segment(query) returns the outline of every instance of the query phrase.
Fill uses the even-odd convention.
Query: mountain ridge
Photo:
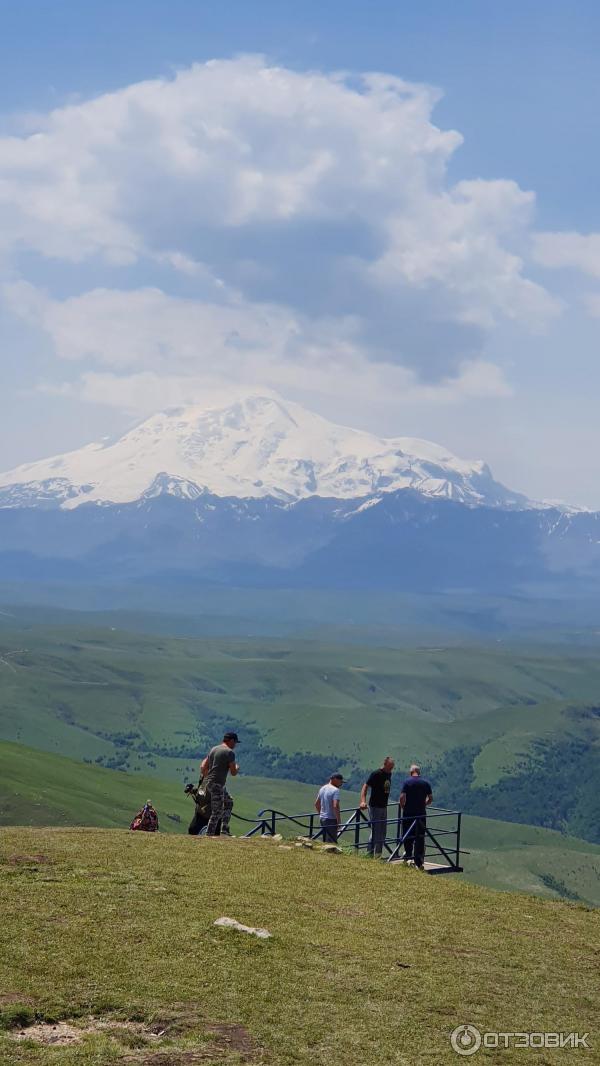
[[[543,509],[505,509],[483,506],[471,507],[450,499],[433,498],[409,489],[351,501],[314,497],[288,502],[266,497],[256,499],[222,498],[205,493],[192,500],[162,493],[129,503],[100,506],[90,502],[74,509],[18,507],[0,509],[0,578],[89,580],[145,580],[160,574],[184,574],[217,582],[270,587],[369,587],[424,590],[464,588],[505,592],[533,581],[568,582],[576,588],[580,580],[600,578],[600,514],[569,514]]]

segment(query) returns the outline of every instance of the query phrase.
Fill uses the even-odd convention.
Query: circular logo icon
[[[474,1054],[480,1049],[482,1041],[481,1033],[476,1027],[471,1024],[464,1024],[457,1027],[452,1033],[450,1039],[453,1050],[458,1054],[465,1056],[469,1056]]]

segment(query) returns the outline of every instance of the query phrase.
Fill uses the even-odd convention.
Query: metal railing
[[[406,842],[420,832],[423,822],[424,851],[429,873],[462,872],[461,859],[461,812],[432,806],[428,808],[426,816],[402,816],[399,811],[398,818],[386,818],[386,835],[382,845],[386,852],[388,862],[399,861]],[[244,834],[247,838],[259,835],[275,836],[281,829],[288,830],[293,826],[298,826],[309,839],[316,840],[325,835],[317,813],[311,812],[290,815],[274,809],[267,808],[259,811],[255,820],[232,814],[240,821],[251,824],[252,828]],[[375,824],[363,808],[343,808],[340,813],[349,816],[340,826],[337,836],[338,841],[347,834],[355,851],[368,850],[371,827]]]

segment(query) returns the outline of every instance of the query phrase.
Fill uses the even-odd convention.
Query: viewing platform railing
[[[424,868],[429,874],[462,872],[461,859],[461,812],[430,806],[424,819],[425,857]],[[274,809],[262,809],[255,821],[232,814],[238,820],[253,825],[244,835],[249,838],[258,835],[273,836],[280,832],[287,837],[294,826],[298,827],[307,838],[316,840],[324,836],[318,813],[312,812],[290,815]],[[357,807],[342,809],[341,814],[349,816],[341,822],[337,837],[338,843],[349,844],[356,852],[367,851],[372,824],[366,810]],[[418,828],[417,823],[422,820],[421,816],[402,817],[400,812],[397,817],[386,819],[386,836],[383,845],[386,862],[402,861],[405,843]]]

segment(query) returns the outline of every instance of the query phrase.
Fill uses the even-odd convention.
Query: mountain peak
[[[172,407],[148,417],[118,439],[97,443],[45,460],[24,465],[0,476],[0,505],[29,507],[36,498],[46,506],[53,500],[64,508],[74,508],[85,502],[124,503],[164,493],[192,498],[205,491],[220,497],[272,497],[289,502],[310,496],[355,499],[410,488],[429,496],[451,498],[470,505],[524,507],[529,501],[496,482],[484,462],[459,459],[437,444],[413,438],[386,438],[335,424],[297,404],[272,394],[256,392],[221,405]]]

